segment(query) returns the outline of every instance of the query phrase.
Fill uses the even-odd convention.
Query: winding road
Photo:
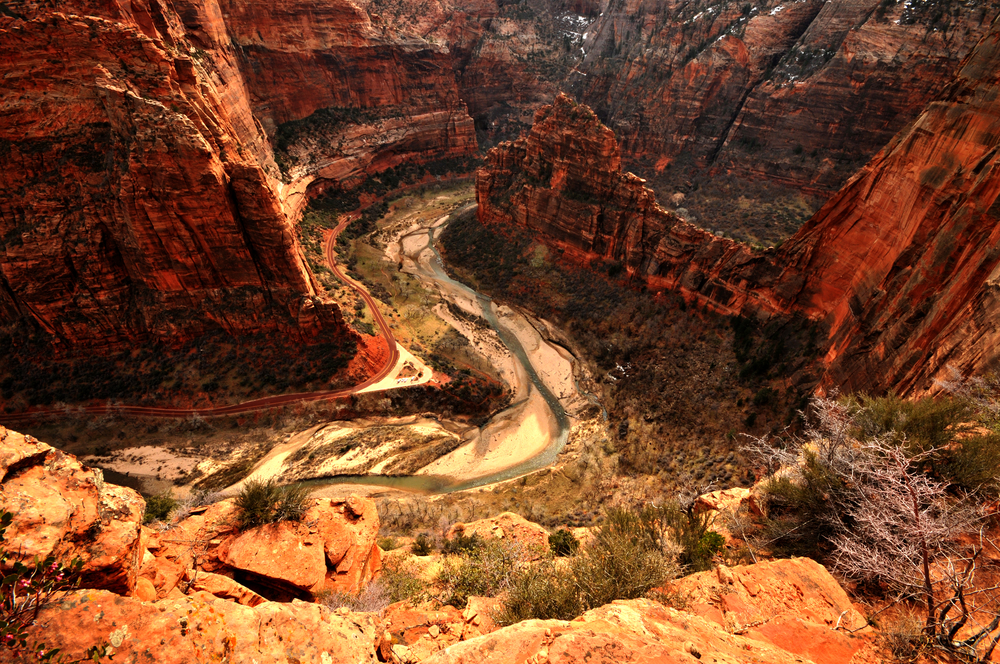
[[[241,414],[286,405],[336,399],[354,394],[384,379],[397,364],[400,354],[393,334],[371,295],[362,287],[351,280],[342,272],[336,261],[335,247],[338,236],[348,224],[358,218],[357,213],[346,216],[329,235],[324,246],[325,257],[333,274],[346,285],[357,292],[366,303],[389,349],[389,358],[380,370],[363,382],[348,388],[312,392],[287,394],[250,400],[230,405],[201,408],[171,408],[102,404],[65,408],[32,408],[20,413],[0,414],[0,421],[9,422],[50,415],[85,414],[105,414],[110,412],[149,417],[180,418],[195,416],[205,416],[210,417]]]

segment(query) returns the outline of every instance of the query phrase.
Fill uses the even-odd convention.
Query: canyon
[[[948,83],[997,10],[992,2],[969,8],[846,0],[825,3],[665,4],[655,7],[626,2],[422,3],[335,0],[283,3],[279,10],[253,0],[145,2],[81,0],[58,4],[20,0],[4,4],[2,68],[6,81],[0,137],[0,236],[3,240],[0,308],[5,318],[63,351],[87,347],[124,347],[138,339],[187,339],[216,328],[235,336],[277,329],[305,341],[328,329],[333,336],[354,337],[303,261],[294,227],[312,191],[350,188],[393,167],[448,162],[456,170],[483,145],[516,136],[561,88],[570,90],[618,134],[625,166],[655,175],[675,162],[720,170],[747,181],[762,179],[827,197]],[[657,189],[687,188],[682,177],[664,180]]]
[[[996,24],[963,62],[955,81],[935,99],[801,229],[778,249],[757,250],[701,230],[659,206],[644,180],[622,170],[622,154],[612,131],[600,123],[595,113],[564,95],[538,113],[530,134],[492,150],[476,181],[480,220],[488,226],[525,228],[583,261],[591,257],[618,261],[652,288],[676,290],[719,311],[764,320],[797,312],[821,325],[830,337],[823,364],[826,384],[831,388],[923,391],[956,372],[978,375],[994,363],[995,273],[998,267],[996,205],[1000,184],[996,169],[999,120],[1000,27]]]
[[[70,563],[80,578],[42,603],[18,629],[76,654],[108,643],[124,661],[590,662],[595,661],[878,662],[899,642],[927,645],[927,636],[873,630],[889,594],[875,597],[830,554],[836,542],[817,538],[805,559],[767,529],[810,509],[807,461],[776,468],[739,441],[822,440],[825,413],[858,423],[869,394],[888,394],[900,427],[960,411],[921,482],[947,478],[948,501],[968,490],[988,504],[996,495],[1000,435],[971,433],[969,418],[996,432],[996,391],[981,402],[891,400],[937,394],[957,376],[990,378],[997,365],[1000,251],[1000,0],[430,0],[1,0],[0,19],[0,414],[26,433],[0,427],[0,594]],[[603,599],[589,584],[612,569],[612,554],[585,568],[615,536],[629,563],[651,559],[657,579]],[[568,587],[575,610],[498,622],[524,579],[551,607]],[[995,532],[995,514],[976,504],[975,523]],[[252,522],[248,495],[269,490]],[[467,567],[486,562],[509,573],[490,587],[493,569]],[[14,624],[4,602],[0,628]]]

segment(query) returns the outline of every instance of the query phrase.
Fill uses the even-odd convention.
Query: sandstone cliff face
[[[636,178],[621,173],[615,142],[609,131],[566,99],[539,113],[536,127],[526,139],[495,149],[477,180],[481,221],[494,224],[517,224],[541,233],[546,241],[570,246],[583,254],[614,258],[655,287],[674,288],[721,311],[763,317],[800,313],[822,324],[829,333],[826,383],[851,389],[895,389],[905,393],[927,389],[952,366],[965,373],[977,373],[991,367],[995,359],[997,302],[994,283],[1000,263],[1000,217],[996,203],[1000,190],[997,154],[1000,140],[1000,26],[997,21],[961,66],[957,79],[855,177],[803,229],[778,250],[754,251],[700,231],[661,210]]]
[[[49,5],[14,1],[0,20],[0,68],[5,80],[0,105],[0,311],[8,321],[27,321],[64,346],[120,345],[143,337],[178,338],[220,327],[234,334],[278,329],[305,338],[324,328],[334,335],[349,335],[336,308],[319,302],[292,228],[307,188],[316,178],[357,179],[400,163],[470,155],[475,149],[474,127],[458,95],[447,51],[428,42],[392,36],[347,0],[281,4],[255,2],[74,0],[52,9]],[[312,122],[301,137],[294,126],[331,109],[348,118],[343,127]],[[282,184],[271,146],[281,138],[282,144],[287,185]],[[306,148],[310,158],[297,163]]]
[[[931,387],[929,378],[947,376],[948,364],[967,375],[992,367],[996,357],[998,301],[996,285],[1000,268],[1000,203],[1000,101],[1000,21],[967,59],[952,85],[863,169],[779,253],[776,263],[785,269],[784,284],[802,283],[793,305],[824,319],[830,327],[830,348],[826,358],[832,383],[861,388],[875,375],[886,385],[906,391]]]
[[[804,190],[831,193],[942,90],[1000,9],[1000,3],[990,2],[961,8],[948,2],[922,3],[887,3],[876,0],[722,3],[712,1],[651,3],[612,0],[585,44],[588,55],[580,70],[588,76],[573,80],[577,93],[619,136],[630,166],[661,169],[673,162],[719,167],[744,177],[763,177]]]
[[[114,345],[142,336],[190,335],[217,325],[235,334],[262,329],[297,329],[300,313],[312,308],[313,288],[279,199],[258,162],[250,156],[210,76],[194,60],[172,47],[168,36],[151,40],[139,26],[96,16],[82,17],[39,11],[22,21],[4,18],[0,24],[0,64],[5,78],[0,125],[0,262],[2,310],[13,319],[26,318],[66,345]],[[335,334],[340,324],[334,311],[326,315]]]
[[[544,241],[557,244],[582,260],[593,256],[622,262],[630,273],[646,279],[655,287],[679,289],[694,297],[709,297],[717,308],[734,313],[758,295],[725,279],[734,270],[767,269],[768,261],[736,242],[711,235],[658,206],[652,191],[643,185],[645,181],[621,169],[621,156],[613,132],[601,124],[591,110],[560,94],[552,106],[541,109],[528,136],[512,143],[505,143],[488,153],[486,165],[477,174],[478,217],[484,224],[500,226],[515,224],[539,234]]]

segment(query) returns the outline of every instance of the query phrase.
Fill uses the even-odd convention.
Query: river
[[[452,216],[448,216],[429,226],[409,229],[398,238],[398,255],[404,258],[404,270],[435,289],[443,298],[465,311],[486,321],[516,363],[512,387],[516,396],[515,403],[492,417],[485,425],[465,435],[466,442],[460,449],[433,463],[416,475],[397,477],[375,475],[326,477],[307,481],[309,485],[317,487],[341,484],[375,485],[413,491],[445,493],[473,488],[519,477],[550,465],[566,445],[570,428],[570,418],[559,399],[540,374],[552,380],[550,368],[535,367],[543,355],[536,349],[529,353],[522,342],[524,335],[534,335],[533,342],[536,346],[544,344],[546,353],[565,353],[564,349],[550,344],[541,338],[523,315],[506,307],[498,307],[492,299],[449,277],[435,244]],[[575,383],[570,372],[569,383],[571,388]],[[453,214],[469,212],[467,207]]]

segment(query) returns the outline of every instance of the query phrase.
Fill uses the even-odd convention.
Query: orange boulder
[[[133,490],[104,483],[101,471],[88,468],[69,455],[36,440],[0,426],[0,509],[13,513],[14,519],[5,536],[11,555],[7,565],[19,560],[30,564],[33,559],[53,555],[64,564],[76,558],[82,561],[82,585],[131,595],[135,588],[141,552],[140,529],[145,503],[139,494]]]

